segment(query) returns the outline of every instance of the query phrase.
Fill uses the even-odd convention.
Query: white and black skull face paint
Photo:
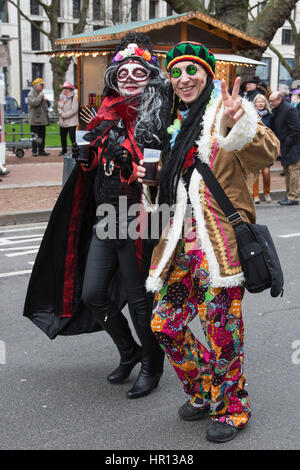
[[[139,61],[130,60],[121,66],[120,67],[117,72],[117,83],[119,91],[121,95],[132,95],[142,93],[144,89],[148,83],[150,79],[150,71],[145,68]]]

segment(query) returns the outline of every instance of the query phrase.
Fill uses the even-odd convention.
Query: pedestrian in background
[[[293,90],[291,94],[291,105],[295,108],[296,108],[299,118],[300,118],[300,89],[295,89],[297,90]]]
[[[67,154],[67,136],[69,135],[72,145],[76,142],[76,129],[79,123],[78,113],[79,105],[77,97],[75,94],[75,87],[71,83],[66,81],[62,87],[62,92],[59,97],[58,103],[59,123],[60,130],[61,144],[62,149],[59,155],[61,156]]]
[[[300,151],[300,120],[296,109],[287,102],[285,101],[283,93],[277,91],[272,93],[269,99],[270,104],[272,108],[273,117],[273,130],[280,141],[281,147],[281,162],[285,172],[286,191],[287,195],[285,199],[278,201],[279,204],[284,206],[295,205],[299,205],[299,192],[300,194],[299,179]]]
[[[255,107],[257,112],[261,118],[262,121],[267,127],[272,128],[272,113],[269,102],[263,94],[259,94],[254,97],[253,103]],[[273,201],[270,194],[271,184],[271,176],[270,167],[274,164],[272,163],[266,167],[262,169],[263,183],[263,190],[265,201],[269,203]],[[255,204],[260,204],[259,187],[259,173],[258,173],[253,185],[253,196]]]
[[[41,78],[37,78],[32,82],[33,88],[28,95],[28,104],[29,112],[28,116],[31,132],[37,134],[39,138],[40,142],[32,142],[32,156],[47,156],[51,154],[45,151],[45,146],[46,126],[49,125],[48,109],[50,105],[50,101],[46,97],[43,92],[44,82]]]

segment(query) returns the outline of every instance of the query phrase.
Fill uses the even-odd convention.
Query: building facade
[[[91,31],[114,24],[123,23],[131,21],[169,16],[174,13],[168,4],[163,0],[90,0],[86,31]],[[22,16],[20,15],[21,34],[23,89],[29,88],[34,78],[42,76],[46,84],[45,88],[52,89],[52,74],[48,56],[35,54],[40,51],[51,50],[49,39]],[[263,60],[267,66],[259,66],[255,72],[269,85],[272,90],[276,90],[280,86],[292,86],[292,80],[285,68],[280,63],[277,55],[268,48],[263,55]],[[58,21],[60,38],[73,35],[74,26],[79,21],[81,0],[60,0]],[[19,50],[18,39],[14,39],[9,42],[11,65],[4,68],[6,84],[6,93],[14,97],[20,102],[20,90],[19,79],[14,79],[20,75],[19,60]],[[13,38],[18,38],[18,16],[17,9],[6,0],[0,0],[1,35]],[[283,27],[277,31],[272,43],[289,62],[293,65],[294,57],[294,42],[290,24],[287,20]],[[49,32],[49,22],[43,8],[39,6],[36,0],[22,0],[20,4],[23,12],[29,19],[33,20],[43,29]],[[66,79],[74,83],[76,82],[76,65],[74,61],[69,68]],[[300,1],[292,15],[299,31],[300,25]],[[262,8],[261,4],[256,8]]]
[[[266,66],[257,67],[256,73],[270,88],[273,91],[280,89],[287,92],[293,88],[298,88],[299,84],[293,82],[293,80],[286,68],[281,65],[279,58],[269,47],[263,55],[262,61],[265,62]],[[271,43],[288,62],[293,68],[295,55],[294,44],[294,39],[291,25],[289,21],[285,21],[284,25],[279,29],[277,31]],[[291,17],[295,23],[298,32],[300,30],[300,2],[298,2],[291,15]],[[257,14],[262,7],[263,9],[263,4],[255,8]],[[251,0],[253,5],[257,4],[256,0]]]

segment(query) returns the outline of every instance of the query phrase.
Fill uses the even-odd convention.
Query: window
[[[290,45],[294,44],[294,40],[293,33],[291,29],[282,29],[282,45]]]
[[[131,0],[131,20],[133,21],[137,21],[138,19],[138,0]]]
[[[32,24],[31,25],[31,44],[32,50],[38,51],[36,50],[41,50],[41,34],[39,30]],[[41,27],[42,26],[42,22],[36,22],[37,25]]]
[[[172,6],[168,4],[167,5],[167,16],[171,16],[173,11],[172,8]]]
[[[44,64],[40,63],[32,63],[32,81],[36,79],[37,78],[43,78],[43,68]]]
[[[271,67],[272,59],[270,58],[263,58],[262,57],[261,62],[263,62],[267,65],[265,66],[257,66],[256,68],[255,75],[260,77],[261,81],[265,83],[265,84],[269,86],[270,85],[271,73]]]
[[[7,4],[7,0],[0,0],[0,20],[5,23],[8,23],[8,15]]]
[[[118,0],[113,0],[112,5],[112,21],[113,23],[117,23],[120,22],[120,3],[122,3]]]
[[[155,18],[156,16],[156,11],[157,1],[155,0],[150,0],[149,5],[149,19]]]
[[[64,36],[64,23],[58,23],[58,37],[61,38]]]
[[[99,0],[93,0],[93,20],[97,21],[101,20],[101,1]]]
[[[279,78],[278,82],[281,84],[285,84],[291,86],[293,81],[293,79],[289,73],[284,66],[280,63],[279,66]],[[293,69],[294,66],[294,59],[286,59],[286,60]]]
[[[61,0],[57,0],[57,16],[59,17],[63,16],[61,14]]]
[[[30,0],[30,14],[33,15],[40,15],[40,10],[39,5],[37,1],[38,0]]]
[[[80,0],[73,0],[73,18],[80,18],[81,3]]]

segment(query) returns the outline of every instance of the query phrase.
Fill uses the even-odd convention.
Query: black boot
[[[127,361],[121,360],[119,365],[112,373],[108,375],[107,379],[110,383],[114,383],[116,384],[124,382],[130,375],[134,367],[137,363],[141,361],[142,357],[142,348],[137,345],[136,344],[137,348],[136,351],[131,358]],[[121,357],[122,359],[122,354]]]
[[[149,356],[142,357],[142,366],[136,381],[132,388],[127,392],[127,397],[130,399],[140,398],[149,394],[156,388],[159,382],[161,376],[163,372],[162,368],[162,364],[164,356],[160,359],[159,359],[157,364],[155,364],[155,368],[153,370],[153,357]]]
[[[120,364],[107,378],[110,383],[121,383],[127,379],[136,364],[142,360],[142,349],[135,341],[133,337],[126,318],[121,312],[116,312],[115,314],[109,315],[101,323],[106,332],[110,335],[113,341],[117,347],[120,354]]]
[[[142,299],[134,304],[129,305],[129,309],[133,323],[142,347],[142,366],[136,381],[132,388],[127,393],[127,397],[131,399],[137,398],[148,395],[153,390],[157,387],[161,376],[163,372],[164,352],[158,343],[154,334],[151,329],[152,297],[147,294],[146,301]]]

